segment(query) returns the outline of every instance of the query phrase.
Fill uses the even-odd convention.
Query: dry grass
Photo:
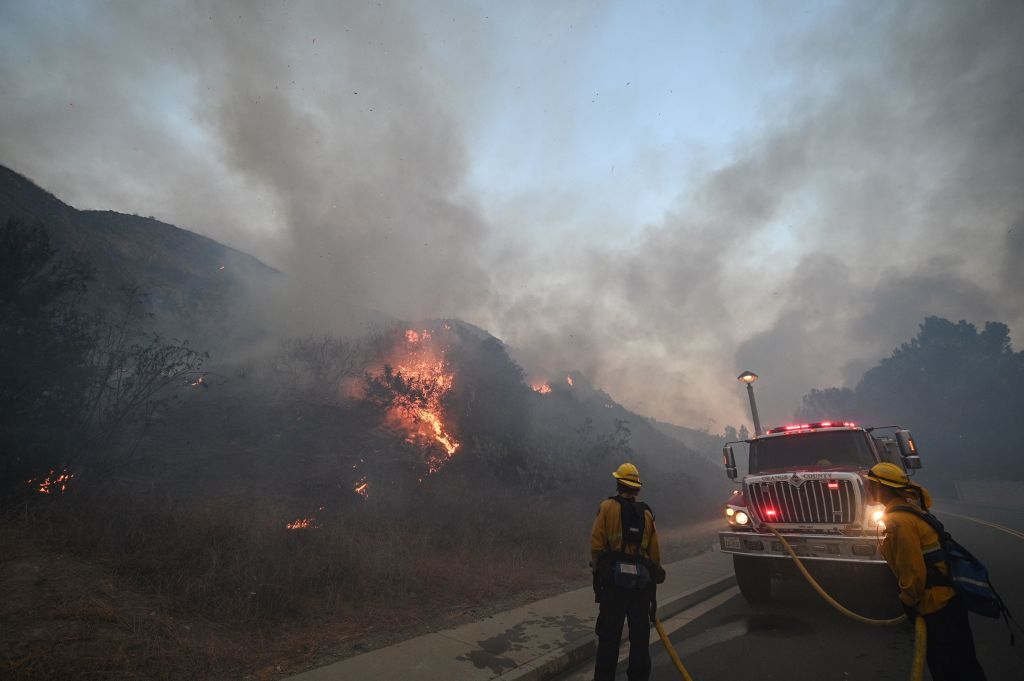
[[[3,521],[0,542],[4,549],[0,572],[4,628],[0,675],[14,679],[124,678],[155,679],[273,677],[376,647],[425,629],[442,628],[585,582],[586,551],[579,524],[542,522],[553,513],[548,505],[479,491],[480,499],[435,500],[425,513],[398,513],[370,504],[318,515],[320,529],[289,531],[283,527],[291,505],[224,499],[177,507],[165,502],[110,492],[72,495],[27,508]]]

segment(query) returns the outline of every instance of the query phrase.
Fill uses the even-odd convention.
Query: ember
[[[413,344],[423,342],[425,343],[430,341],[432,337],[431,333],[427,330],[423,330],[422,332],[417,332],[413,330],[406,330],[405,335],[407,342]]]
[[[355,486],[354,485],[353,491],[357,494],[361,496],[365,499],[368,499],[369,495],[369,490],[370,484],[367,480],[366,476],[363,476]]]
[[[567,382],[570,387],[574,385],[574,384],[573,380],[571,376],[567,376],[566,378]]]
[[[290,530],[313,529],[318,529],[322,526],[317,523],[315,518],[301,518],[303,519],[298,519],[292,523],[285,524],[286,529]]]
[[[41,481],[34,479],[26,481],[26,483],[35,487],[37,492],[43,494],[52,494],[56,491],[62,494],[67,490],[68,483],[75,475],[64,469],[60,474],[55,476],[55,471],[51,470],[45,479]]]
[[[537,383],[531,384],[531,388],[536,392],[542,394],[547,394],[551,393],[552,389],[548,382],[541,383]]]

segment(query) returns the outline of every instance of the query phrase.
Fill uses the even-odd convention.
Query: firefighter
[[[911,482],[905,472],[896,464],[885,462],[874,465],[867,476],[869,496],[877,503],[885,503],[885,536],[881,547],[883,555],[898,580],[900,601],[909,620],[913,623],[919,613],[924,618],[927,629],[926,660],[934,681],[983,681],[987,678],[977,659],[966,606],[950,585],[948,567],[942,559],[943,551],[938,534],[928,523],[912,513],[893,510],[897,506],[912,505],[927,513],[932,500],[926,489]]]
[[[628,622],[630,647],[627,677],[630,681],[647,681],[651,668],[649,649],[649,620],[655,617],[655,584],[664,580],[664,571],[660,565],[660,549],[652,510],[636,498],[642,486],[637,466],[624,462],[612,475],[617,481],[617,494],[601,503],[591,534],[591,553],[596,601],[600,604],[596,628],[598,639],[594,677],[594,681],[613,681],[615,674],[624,622]]]

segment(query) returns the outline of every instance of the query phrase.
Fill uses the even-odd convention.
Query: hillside
[[[391,323],[363,336],[346,338],[295,328],[277,336],[245,301],[252,283],[289,279],[246,254],[152,218],[74,209],[9,169],[0,169],[0,221],[10,217],[43,226],[62,257],[75,256],[93,270],[85,295],[25,306],[18,286],[53,273],[44,263],[35,275],[5,279],[0,300],[23,321],[0,326],[13,377],[2,394],[7,408],[32,403],[32,421],[5,422],[5,465],[0,526],[7,561],[0,564],[0,594],[5,594],[4,678],[71,678],[124,675],[160,667],[158,678],[236,678],[271,662],[293,669],[367,649],[408,633],[587,583],[588,531],[597,503],[615,489],[610,473],[625,460],[636,462],[647,484],[643,496],[657,511],[668,559],[705,547],[708,537],[691,534],[691,522],[715,516],[729,486],[718,468],[570,369],[530,385],[503,343],[485,330],[453,318]],[[146,295],[154,313],[110,346],[111,320],[95,311],[117,309],[120,288],[130,283]],[[79,415],[95,413],[95,395],[107,393],[117,429],[104,431]],[[40,339],[54,334],[65,364],[56,365],[47,346],[22,342],[22,323],[30,323]],[[199,354],[149,334],[152,323],[171,338],[194,338]],[[26,264],[16,232],[8,232],[6,262]],[[280,643],[269,649],[260,643],[267,629],[280,633]],[[400,627],[382,638],[373,628],[380,622]],[[158,393],[133,392],[133,385],[161,385]],[[75,383],[61,384],[64,365],[75,371]],[[71,636],[84,647],[55,645]],[[149,613],[146,627],[134,626],[140,613]],[[60,599],[60,608],[42,607],[48,598]],[[75,434],[53,440],[51,431]]]
[[[711,433],[706,430],[699,430],[657,420],[649,417],[648,421],[652,427],[667,436],[677,440],[699,454],[710,463],[716,467],[721,466],[721,450],[723,445],[728,438],[724,435]]]
[[[62,256],[78,258],[89,265],[94,279],[90,286],[90,301],[103,308],[115,305],[121,300],[124,286],[136,287],[147,295],[158,329],[208,345],[215,340],[255,331],[245,293],[250,287],[278,280],[282,274],[253,257],[208,238],[152,218],[107,211],[83,211],[72,207],[9,168],[0,165],[0,225],[11,218],[45,226],[52,242]]]

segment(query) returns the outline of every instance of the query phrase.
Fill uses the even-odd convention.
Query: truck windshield
[[[753,441],[750,446],[749,470],[752,475],[766,470],[789,469],[800,467],[818,467],[851,466],[859,468],[869,468],[875,461],[864,434],[859,431],[832,431],[790,435]]]

